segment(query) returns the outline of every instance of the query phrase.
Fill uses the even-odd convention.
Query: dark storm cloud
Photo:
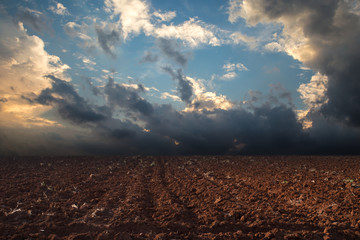
[[[191,98],[193,94],[193,90],[191,82],[189,82],[183,74],[181,69],[179,69],[176,71],[173,70],[170,66],[162,67],[162,69],[170,75],[173,79],[175,81],[178,83],[177,90],[180,96],[181,100],[188,104],[192,103],[191,102]]]
[[[0,145],[0,154],[8,155],[21,154],[31,155],[58,154],[89,154],[104,155],[149,154],[163,155],[182,154],[328,154],[360,153],[360,130],[354,130],[345,125],[331,123],[320,115],[313,116],[315,126],[309,130],[304,131],[296,116],[293,108],[281,100],[273,101],[276,96],[282,97],[281,93],[261,94],[260,98],[250,99],[246,106],[242,105],[229,110],[219,110],[196,112],[184,112],[174,109],[171,105],[163,104],[151,104],[138,95],[141,90],[125,88],[110,78],[104,89],[104,95],[107,100],[104,106],[97,106],[88,102],[78,95],[72,84],[52,76],[47,77],[52,80],[52,87],[46,89],[36,98],[37,102],[46,105],[53,105],[63,119],[91,130],[87,133],[79,132],[77,137],[67,137],[63,134],[64,129],[52,130],[50,134],[42,136],[38,133],[26,132],[19,134],[19,130],[13,129],[3,129],[1,139],[6,139],[7,144]],[[118,113],[126,113],[131,115],[128,120],[115,118]],[[33,142],[34,136],[38,137],[40,146]],[[142,122],[140,127],[132,120],[132,116],[136,116],[136,123]],[[21,141],[15,138],[21,135]]]
[[[280,100],[276,106],[271,104],[272,99],[269,98],[268,101],[261,104],[254,103],[251,107],[226,110],[217,110],[199,113],[200,112],[178,112],[169,105],[154,106],[154,113],[151,118],[146,120],[146,128],[162,136],[166,136],[170,139],[179,143],[175,148],[174,153],[178,154],[360,154],[360,131],[352,129],[344,125],[342,126],[329,122],[319,115],[314,123],[314,128],[307,130],[303,130],[301,125],[297,120],[297,116],[293,109],[286,104],[282,104]]]
[[[277,84],[271,84],[269,85],[270,89],[269,99],[271,104],[274,105],[278,104],[280,100],[281,101],[285,101],[288,106],[294,108],[295,108],[295,105],[293,103],[291,92],[290,92],[284,88],[285,87],[281,84],[279,83]]]
[[[60,141],[64,140],[59,133],[55,132],[48,132],[47,135],[50,139],[58,141]]]
[[[229,110],[220,110],[197,112],[178,112],[169,105],[162,105],[154,107],[154,113],[152,118],[146,120],[146,128],[163,136],[167,136],[180,144],[176,147],[176,154],[229,154],[233,153],[254,154],[272,154],[301,153],[307,141],[307,136],[302,130],[302,126],[297,120],[294,111],[290,108],[282,104],[274,107],[266,103],[250,109],[241,108]]]
[[[98,41],[101,47],[105,53],[110,55],[113,59],[114,58],[117,56],[112,52],[111,48],[117,44],[120,40],[120,35],[118,31],[113,30],[109,33],[108,34],[105,30],[98,26],[95,26],[96,33],[98,38]]]
[[[285,24],[290,21],[289,25],[296,23],[296,25],[304,34],[315,53],[312,59],[305,62],[306,65],[316,71],[328,76],[328,88],[326,94],[329,100],[320,111],[329,118],[335,118],[341,122],[354,126],[360,127],[360,70],[359,66],[360,58],[360,50],[359,46],[360,32],[360,14],[354,12],[352,1],[339,0],[319,1],[315,1],[307,0],[303,1],[291,0],[257,0],[255,4],[257,12],[262,21],[283,21]]]
[[[147,63],[145,62],[153,63],[158,61],[159,57],[148,51],[145,51],[144,56],[141,58],[140,63]]]
[[[352,59],[354,62],[349,63],[349,64],[353,65],[345,72],[338,73],[329,75],[329,80],[327,94],[329,101],[322,108],[322,112],[323,114],[335,117],[341,121],[360,128],[360,71],[358,66],[355,62],[360,63],[360,57],[357,57],[357,59]]]
[[[172,59],[179,64],[183,66],[185,66],[187,63],[187,59],[182,53],[177,50],[176,42],[175,42],[172,40],[170,40],[161,38],[157,40],[157,44],[160,49],[168,58]]]
[[[136,133],[137,132],[126,129],[114,129],[111,133],[112,137],[121,139],[126,138],[130,138],[135,137]]]
[[[331,15],[337,7],[339,0],[331,0],[324,2],[324,1],[302,0],[304,1],[291,0],[285,1],[287,0],[261,0],[257,2],[257,6],[261,6],[261,10],[265,14],[272,19],[277,19],[284,16],[288,16],[292,17],[293,16],[300,15],[306,11],[311,12],[311,16],[315,18],[314,14],[320,16],[325,17],[325,21],[328,19],[327,16]]]
[[[36,99],[37,103],[54,105],[64,119],[81,125],[88,122],[92,123],[91,139],[95,143],[85,142],[79,146],[81,151],[94,154],[213,154],[229,154],[233,153],[256,154],[267,154],[300,153],[309,141],[308,135],[303,132],[301,124],[297,122],[295,112],[286,105],[278,101],[276,107],[268,95],[267,101],[263,96],[261,104],[252,104],[247,108],[241,108],[229,110],[219,110],[199,112],[179,112],[170,105],[152,105],[137,94],[142,89],[129,89],[116,83],[111,77],[103,90],[109,106],[105,105],[101,107],[92,105],[79,96],[71,83],[64,81],[52,76],[48,76],[52,81],[52,88],[45,89]],[[144,132],[143,129],[129,121],[122,121],[113,117],[117,110],[135,115],[138,121],[141,121],[150,132]],[[111,109],[111,113],[103,114],[102,109]]]
[[[66,119],[78,124],[83,123],[98,122],[106,119],[109,114],[109,110],[105,107],[99,107],[90,105],[79,95],[71,84],[65,81],[55,77],[51,75],[48,75],[47,78],[51,79],[52,88],[45,88],[35,100],[38,103],[45,105],[51,105],[55,106],[58,112],[63,119]]]
[[[307,147],[304,152],[308,152],[314,154],[360,154],[360,129],[352,127],[345,123],[340,123],[336,121],[332,121],[325,117],[321,114],[317,113],[310,113],[312,114],[311,118],[313,122],[313,127],[308,131],[309,137],[309,141]]]
[[[42,13],[38,11],[27,8],[21,8],[17,14],[16,15],[16,19],[31,27],[34,30],[40,33],[45,32],[52,32],[52,30],[50,26],[49,25],[50,19],[47,17]]]
[[[328,76],[328,85],[327,96],[329,100],[323,107],[322,112],[326,115],[334,117],[343,122],[359,127],[360,125],[360,70],[359,66],[360,58],[360,50],[359,46],[360,32],[360,16],[350,12],[346,3],[342,1],[331,1],[322,3],[324,6],[317,7],[318,13],[313,13],[313,17],[309,18],[304,27],[304,31],[311,40],[311,42],[317,51],[317,57],[311,62],[307,64],[313,68]],[[324,24],[325,22],[327,26],[319,26]]]
[[[110,78],[105,87],[104,92],[107,97],[109,105],[113,108],[117,106],[128,110],[131,112],[137,112],[147,116],[151,115],[153,112],[153,106],[146,100],[140,97],[136,91],[131,91],[125,87],[121,85],[114,82],[114,79]],[[143,86],[140,85],[139,92],[144,90]]]

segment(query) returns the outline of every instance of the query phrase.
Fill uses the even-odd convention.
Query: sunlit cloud
[[[264,49],[271,51],[284,52],[295,59],[303,63],[305,67],[311,68],[315,72],[319,73],[312,78],[309,84],[300,86],[301,96],[307,106],[311,100],[305,92],[312,91],[324,92],[328,100],[321,108],[321,112],[353,125],[360,125],[360,119],[356,109],[360,109],[360,103],[354,99],[358,99],[358,71],[354,71],[356,63],[360,57],[357,44],[360,34],[360,24],[358,12],[358,3],[354,1],[331,1],[324,4],[320,1],[306,2],[294,2],[278,1],[273,4],[269,1],[261,0],[250,1],[233,0],[229,1],[229,21],[233,23],[244,18],[249,27],[254,27],[258,24],[276,24],[281,26],[280,34],[275,34],[272,41],[264,44]],[[315,81],[320,75],[328,80],[324,91],[324,84],[316,85]]]
[[[136,36],[143,32],[147,35],[159,38],[172,39],[177,39],[183,41],[188,46],[194,48],[202,45],[219,46],[223,44],[236,44],[245,43],[250,45],[248,46],[256,46],[254,38],[246,36],[246,35],[239,32],[233,33],[223,30],[213,25],[204,22],[196,18],[192,18],[180,24],[155,24],[153,18],[161,19],[162,22],[166,22],[171,20],[176,17],[176,13],[172,11],[161,13],[157,11],[151,12],[149,3],[147,1],[137,0],[106,0],[105,3],[107,11],[120,16],[118,23],[122,30],[124,40],[126,40],[131,34]]]
[[[171,2],[144,0],[105,0],[101,2],[52,1],[11,1],[0,6],[0,141],[0,154],[63,153],[66,148],[71,154],[153,154],[268,154],[359,153],[360,126],[359,61],[358,41],[360,36],[359,5],[357,1],[340,0],[328,1],[305,1],[231,0],[224,2],[189,1],[178,5]]]
[[[161,97],[159,98],[164,99],[173,99],[171,100],[181,102],[180,96],[179,98],[177,95],[172,94],[168,92],[163,92],[162,94],[161,92]]]
[[[9,20],[0,22],[0,31],[3,33],[0,37],[2,43],[0,46],[2,52],[7,52],[0,59],[0,80],[1,78],[0,93],[7,98],[6,104],[1,108],[3,121],[8,120],[8,124],[16,124],[31,125],[31,118],[37,124],[57,124],[40,117],[38,117],[48,109],[41,106],[33,106],[28,99],[35,95],[40,93],[44,89],[50,86],[50,81],[43,76],[49,74],[60,77],[64,79],[69,79],[65,73],[70,67],[62,63],[59,57],[48,54],[45,50],[45,44],[42,39],[34,35],[29,35],[21,22],[18,22],[17,25]]]
[[[54,1],[54,5],[50,6],[49,9],[56,14],[61,15],[70,15],[70,14],[66,7],[61,3]]]

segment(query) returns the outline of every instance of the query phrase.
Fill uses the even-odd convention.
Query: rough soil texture
[[[236,157],[129,157],[87,158],[83,157],[71,158],[22,158],[0,159],[0,239],[360,239],[360,200],[360,157],[312,157],[308,156]]]

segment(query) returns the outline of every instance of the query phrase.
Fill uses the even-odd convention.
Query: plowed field
[[[75,158],[22,158],[0,159],[0,239],[360,239],[360,157],[263,156],[251,157],[206,157],[202,156],[180,157],[139,157]]]

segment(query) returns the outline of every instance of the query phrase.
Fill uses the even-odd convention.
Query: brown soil
[[[32,158],[0,159],[0,239],[360,239],[360,157],[250,157],[170,157],[70,158]]]

